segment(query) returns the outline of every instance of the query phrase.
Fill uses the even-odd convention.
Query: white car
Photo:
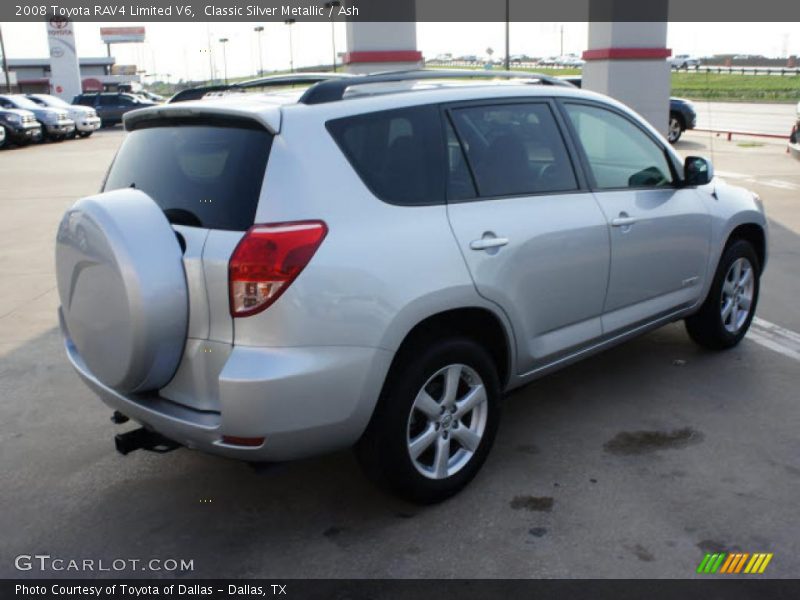
[[[28,94],[27,97],[32,101],[42,106],[65,110],[68,114],[70,119],[75,122],[75,133],[72,137],[76,134],[79,137],[88,137],[102,126],[102,122],[94,109],[79,105],[70,104],[63,100],[55,96],[47,94]]]
[[[700,60],[687,54],[678,54],[672,58],[670,62],[671,68],[676,69],[684,69],[695,68],[700,65]]]

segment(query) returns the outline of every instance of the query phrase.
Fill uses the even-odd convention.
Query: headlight
[[[11,113],[6,116],[6,118],[10,123],[14,123],[18,124],[22,123],[22,117],[19,115]]]

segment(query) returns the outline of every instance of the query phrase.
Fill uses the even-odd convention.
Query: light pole
[[[509,39],[510,17],[510,13],[509,0],[505,0],[505,52],[504,69],[508,72],[510,69],[510,43]]]
[[[223,54],[224,76],[224,82],[226,86],[228,83],[227,70],[226,49],[226,45],[229,40],[228,38],[220,38],[219,41],[222,45]]]
[[[10,75],[8,66],[4,43],[2,35],[2,30],[0,27],[0,52],[2,55],[2,64],[5,80],[5,91],[10,93],[12,91],[10,79]]]
[[[290,72],[294,74],[293,51],[292,26],[296,23],[296,19],[288,19],[283,22],[289,27],[289,38],[290,60]]]
[[[257,35],[258,43],[259,65],[259,76],[263,76],[263,61],[262,54],[261,37],[264,30],[264,26],[258,26],[253,29]]]
[[[334,21],[335,20],[331,19],[331,32],[332,54],[332,68],[333,72],[337,72],[336,61],[335,33],[334,25]],[[338,0],[332,0],[324,4],[324,7],[329,10],[332,17],[333,9],[338,8],[341,6],[341,2]]]

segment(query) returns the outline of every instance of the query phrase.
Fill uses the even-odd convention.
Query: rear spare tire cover
[[[104,384],[122,393],[140,392],[160,388],[167,384],[177,369],[186,340],[188,317],[188,294],[181,249],[175,233],[161,210],[149,196],[135,189],[123,189],[81,199],[64,216],[59,228],[56,246],[56,274],[63,318],[67,332],[81,357],[92,374]]]

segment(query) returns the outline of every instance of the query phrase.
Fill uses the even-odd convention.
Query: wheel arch
[[[497,367],[501,384],[504,388],[509,382],[513,370],[514,354],[513,335],[505,319],[492,310],[484,306],[471,305],[443,310],[426,316],[418,321],[406,332],[398,346],[388,372],[387,381],[398,365],[412,356],[415,347],[431,338],[437,339],[446,336],[462,336],[472,339],[486,349]]]
[[[753,247],[756,253],[759,263],[758,267],[759,272],[763,272],[767,257],[766,238],[766,233],[761,225],[754,223],[745,223],[737,226],[730,233],[726,241],[725,248],[727,249],[734,241],[743,240],[749,242]]]

